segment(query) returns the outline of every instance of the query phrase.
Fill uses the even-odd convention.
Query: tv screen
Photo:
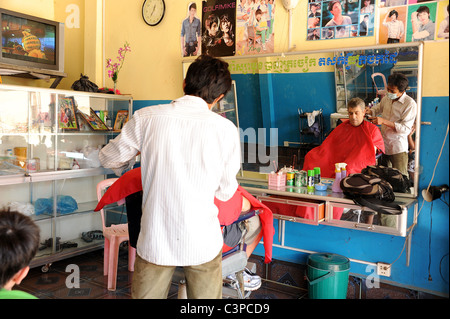
[[[56,65],[56,26],[29,19],[3,13],[1,14],[2,54],[2,58],[7,58],[52,65]]]

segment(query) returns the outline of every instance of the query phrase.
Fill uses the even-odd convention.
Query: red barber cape
[[[369,165],[375,165],[375,154],[374,145],[384,153],[384,142],[380,130],[376,125],[364,120],[361,125],[355,127],[351,125],[349,121],[346,121],[336,127],[322,143],[320,146],[314,148],[306,154],[304,163],[303,170],[310,170],[316,167],[321,167],[321,177],[335,178],[335,163],[347,163],[347,175],[354,173],[360,173],[362,169]]]
[[[272,248],[274,232],[273,223],[273,218],[271,210],[259,201],[239,185],[238,188],[232,198],[225,202],[221,201],[216,198],[214,202],[219,210],[218,218],[221,225],[226,226],[231,224],[238,219],[242,208],[242,197],[246,198],[250,201],[251,209],[260,211],[259,215],[263,234],[265,254],[265,263],[269,263],[272,259]],[[124,174],[114,183],[107,190],[99,202],[94,211],[98,211],[106,205],[116,202],[128,196],[137,192],[142,191],[141,168],[139,167]]]

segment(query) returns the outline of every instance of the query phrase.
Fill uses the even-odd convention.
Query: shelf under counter
[[[272,210],[274,218],[284,221],[289,221],[317,225],[321,224],[339,227],[358,229],[401,236],[406,236],[406,231],[409,226],[408,222],[409,210],[414,209],[411,216],[415,216],[417,208],[417,199],[397,196],[395,202],[402,208],[402,213],[398,215],[392,215],[388,216],[392,225],[387,226],[385,217],[369,208],[356,205],[352,199],[347,197],[342,193],[338,193],[332,192],[329,188],[325,191],[319,191],[315,190],[308,191],[306,187],[283,186],[279,187],[273,187],[269,186],[267,181],[259,179],[237,178],[241,187],[257,198]],[[375,224],[370,221],[352,221],[341,218],[343,213],[354,211],[370,215],[378,215]],[[323,179],[329,182],[333,179]],[[322,211],[325,210],[325,217]]]
[[[77,178],[96,176],[103,175],[114,174],[112,170],[101,167],[97,168],[74,169],[70,170],[51,170],[28,173],[19,174],[3,175],[0,176],[0,185],[11,185],[30,182],[38,182],[58,180]]]
[[[330,201],[347,204],[354,204],[354,201],[350,198],[346,197],[342,192],[337,193],[331,191],[329,186],[326,191],[316,191],[318,190],[309,191],[306,187],[284,186],[277,187],[269,186],[267,180],[257,179],[242,177],[237,177],[238,184],[252,194],[270,194],[315,200]],[[397,196],[395,202],[402,206],[408,207],[417,202],[417,199],[405,197]],[[328,184],[332,183],[335,179],[323,178]]]

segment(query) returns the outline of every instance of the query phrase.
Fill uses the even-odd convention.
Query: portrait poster
[[[235,55],[236,39],[235,35],[236,23],[236,0],[208,0],[202,2],[202,52],[216,57],[231,56]]]
[[[406,41],[406,30],[408,15],[407,9],[408,9],[406,5],[402,6],[393,7],[386,7],[380,8],[379,38],[378,43],[382,44],[403,43]]]
[[[307,40],[324,40],[333,39],[352,38],[370,36],[374,36],[374,27],[376,12],[375,0],[343,0],[319,1],[314,2],[312,1],[308,2],[307,23]]]
[[[272,53],[274,52],[274,28],[276,3],[281,0],[236,0],[236,55],[250,55]]]
[[[407,25],[406,38],[406,42],[411,42],[433,40],[435,39],[436,31],[436,16],[437,2],[421,2],[416,4],[410,4],[408,7]]]
[[[445,39],[449,40],[449,0],[445,0],[447,1],[439,1],[437,5],[438,5],[436,22],[437,22],[437,35],[436,39],[440,40]]]
[[[378,43],[382,44],[389,43],[397,43],[423,41],[442,39],[448,38],[448,0],[444,1],[418,0],[380,0],[380,18],[379,22],[380,28]],[[444,32],[447,27],[447,33]],[[442,31],[440,29],[442,23]]]
[[[182,57],[195,56],[199,56],[201,53],[201,36],[202,24],[201,20],[198,16],[199,13],[201,13],[201,8],[197,8],[196,2],[190,2],[187,7],[187,12],[186,17],[182,20],[181,25],[181,49]]]

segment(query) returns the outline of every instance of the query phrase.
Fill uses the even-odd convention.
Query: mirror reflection
[[[226,58],[236,84],[237,103],[239,107],[239,120],[243,145],[243,169],[247,172],[264,174],[251,174],[265,180],[266,173],[273,171],[274,167],[292,166],[296,169],[303,169],[307,154],[316,146],[324,144],[339,124],[350,121],[349,114],[353,116],[359,112],[347,108],[351,99],[358,98],[365,104],[364,111],[379,104],[389,93],[388,77],[396,72],[402,74],[408,81],[405,93],[414,100],[417,105],[413,122],[409,126],[409,132],[405,133],[408,141],[407,157],[408,173],[412,178],[413,187],[403,194],[397,196],[413,197],[417,196],[417,182],[418,152],[417,148],[420,128],[420,104],[421,44],[404,44],[339,50],[335,51],[301,52],[267,56],[251,57],[234,57]],[[341,132],[341,141],[346,142],[349,150],[358,151],[357,143],[347,140],[349,134],[361,137],[359,133]],[[383,150],[377,143],[372,143],[374,161],[378,161],[379,157]],[[382,125],[371,122],[379,129]],[[253,129],[257,134],[248,134]],[[367,117],[363,117],[364,123],[368,121]]]

